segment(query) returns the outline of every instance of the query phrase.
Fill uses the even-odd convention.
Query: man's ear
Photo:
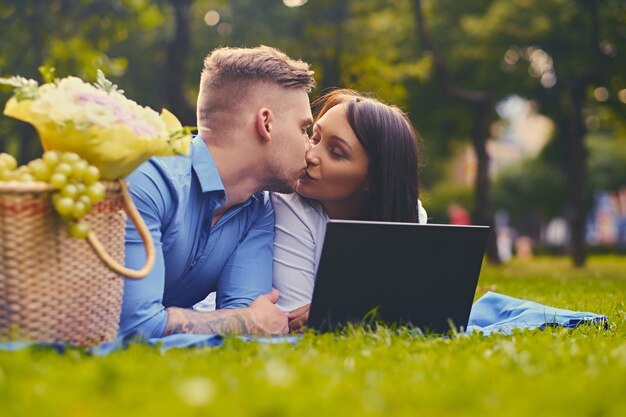
[[[260,136],[263,141],[268,141],[271,139],[271,135],[273,127],[273,123],[272,112],[266,108],[262,108],[257,111],[256,118],[257,130]]]

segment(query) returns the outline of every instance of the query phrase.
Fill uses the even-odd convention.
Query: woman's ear
[[[257,111],[256,118],[257,130],[261,139],[264,141],[268,141],[271,139],[272,127],[272,114],[270,110],[266,108],[262,108]]]

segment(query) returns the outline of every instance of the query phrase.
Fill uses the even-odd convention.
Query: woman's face
[[[369,157],[350,126],[346,116],[347,104],[340,104],[328,110],[318,121],[314,126],[311,141],[312,146],[306,155],[307,167],[305,176],[298,181],[297,192],[306,197],[320,201],[331,215],[329,207],[341,208],[349,208],[361,203],[368,184],[367,177],[369,162]],[[353,207],[358,211],[359,207]]]

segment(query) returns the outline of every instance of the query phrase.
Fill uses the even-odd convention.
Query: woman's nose
[[[305,155],[305,158],[308,164],[314,165],[318,165],[320,161],[319,157],[316,154],[316,146],[312,145],[308,150]]]

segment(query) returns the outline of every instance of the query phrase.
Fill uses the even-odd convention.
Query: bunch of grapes
[[[15,181],[24,183],[33,182],[44,182],[50,184],[56,191],[52,196],[52,202],[55,209],[69,224],[68,231],[71,236],[78,238],[85,238],[89,232],[89,226],[80,220],[91,212],[93,205],[103,199],[105,195],[105,186],[99,181],[100,173],[97,167],[91,165],[77,154],[69,152],[47,151],[40,158],[18,167],[14,157],[5,153],[0,153],[0,181]]]

